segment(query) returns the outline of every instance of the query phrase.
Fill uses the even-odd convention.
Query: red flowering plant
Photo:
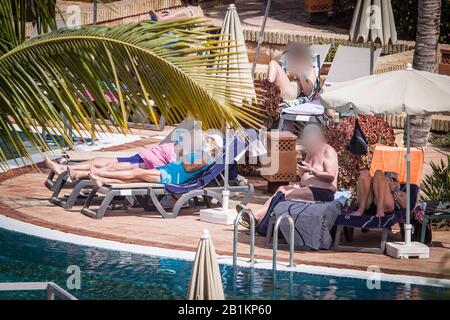
[[[325,131],[328,142],[338,153],[339,170],[338,179],[338,184],[339,188],[345,188],[349,190],[354,190],[359,176],[359,172],[364,169],[369,169],[374,146],[380,144],[391,146],[395,146],[395,140],[394,131],[382,117],[369,115],[359,115],[356,117],[349,117],[341,120],[339,124],[327,126]],[[358,118],[360,126],[369,144],[369,151],[367,155],[363,156],[357,156],[350,153],[346,148],[349,143],[354,131],[355,119]]]
[[[263,124],[268,128],[272,128],[272,125],[279,119],[280,115],[279,106],[283,100],[280,95],[280,88],[275,84],[266,79],[264,80],[255,80],[254,82],[256,87],[261,89],[259,91],[262,96],[262,102],[261,106],[262,108]]]

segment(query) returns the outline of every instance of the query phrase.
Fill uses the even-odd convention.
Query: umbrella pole
[[[226,124],[225,135],[225,157],[224,162],[225,160],[224,173],[224,188],[222,193],[223,199],[223,210],[225,211],[229,209],[229,199],[230,191],[228,190],[229,180],[229,174],[230,152],[230,146],[231,142],[230,140],[229,129],[230,127],[228,123]]]
[[[94,0],[93,3],[93,25],[96,25],[97,23],[97,17],[98,5],[97,0]]]
[[[410,164],[411,158],[410,151],[411,153],[410,138],[410,116],[408,113],[406,120],[406,177],[406,196],[407,194],[406,203],[406,223],[404,227],[405,229],[405,245],[411,245],[411,235],[412,227],[410,223],[411,206],[410,205],[411,194],[410,177]]]
[[[374,73],[374,52],[375,50],[373,42],[371,40],[370,45],[370,75],[373,75]]]
[[[226,225],[233,225],[237,214],[236,209],[229,209],[229,199],[230,195],[229,184],[229,169],[230,159],[234,160],[230,153],[231,151],[231,146],[233,143],[233,134],[230,134],[230,124],[227,122],[225,132],[225,141],[224,150],[225,154],[224,161],[224,186],[222,192],[222,207],[214,208],[208,208],[200,210],[200,220],[202,221]]]
[[[257,60],[258,58],[263,37],[266,23],[269,12],[271,5],[271,0],[268,0],[265,11],[265,13],[261,27],[259,35],[257,41],[257,45],[254,59],[252,67],[252,76],[254,75],[256,68]]]
[[[411,257],[425,258],[429,258],[429,249],[426,245],[419,242],[412,242],[411,239],[412,226],[410,222],[411,207],[410,202],[411,197],[410,178],[410,163],[411,159],[410,132],[410,115],[407,115],[405,131],[406,131],[406,201],[406,222],[404,226],[405,234],[405,242],[390,242],[386,244],[386,252],[389,256],[402,259],[407,259]]]

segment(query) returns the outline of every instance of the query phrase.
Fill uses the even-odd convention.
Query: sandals
[[[251,209],[248,208],[240,204],[239,204],[235,206],[238,213],[242,211],[243,211],[243,213],[240,218],[239,223],[241,226],[247,229],[250,229],[250,218],[248,212],[249,210],[251,213]],[[255,227],[257,223],[257,222],[255,219]]]

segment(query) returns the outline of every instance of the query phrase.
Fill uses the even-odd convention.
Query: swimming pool
[[[37,281],[52,281],[67,289],[68,266],[79,266],[81,273],[81,288],[67,290],[80,299],[184,299],[188,288],[192,262],[186,260],[144,255],[77,245],[28,235],[0,228],[0,282]],[[232,266],[220,265],[221,273],[227,299],[401,299],[413,298],[422,299],[436,299],[449,297],[447,288],[389,282],[382,282],[379,289],[368,290],[365,280],[331,276],[318,275],[296,272],[277,271],[277,281],[274,287],[272,271],[262,269],[239,267],[234,279]],[[38,292],[0,292],[0,299],[45,299],[45,293]]]
[[[145,138],[139,135],[102,132],[97,132],[95,142],[93,140],[90,133],[86,131],[73,133],[74,151],[92,151],[133,142]],[[43,161],[43,159],[36,148],[32,145],[23,133],[15,126],[30,155],[30,159],[22,157],[13,150],[13,148],[3,145],[5,143],[0,138],[0,147],[5,153],[9,168],[12,169]],[[50,134],[45,134],[45,140],[51,151],[46,152],[47,156],[52,157],[56,157],[60,156],[62,150],[59,148],[66,148],[67,146],[61,136],[55,133],[50,136]],[[0,172],[4,172],[6,168],[0,168]]]

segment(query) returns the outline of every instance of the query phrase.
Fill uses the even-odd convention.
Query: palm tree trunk
[[[441,6],[441,0],[418,0],[418,14],[416,40],[413,63],[414,69],[431,72],[435,72],[437,63],[437,53],[440,28]],[[411,145],[416,147],[425,146],[431,127],[431,116],[411,116]]]

